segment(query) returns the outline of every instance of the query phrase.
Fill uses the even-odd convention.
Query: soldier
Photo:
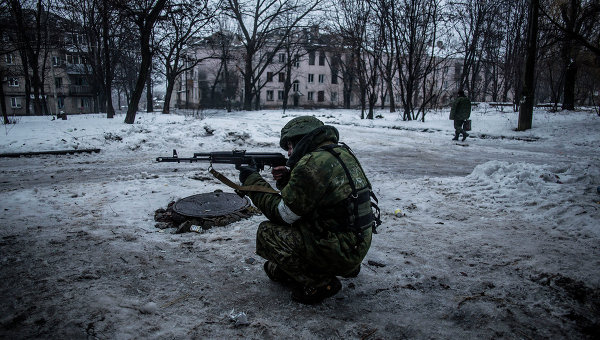
[[[458,97],[452,105],[449,119],[454,121],[455,135],[452,140],[458,140],[460,134],[464,135],[463,136],[462,141],[465,141],[469,134],[463,129],[465,121],[469,119],[471,111],[471,104],[470,100],[466,97],[463,90],[458,90]]]
[[[371,186],[358,160],[345,144],[338,144],[339,134],[335,127],[329,126],[312,116],[301,116],[291,120],[281,130],[280,147],[288,151],[287,167],[276,167],[272,169],[277,188],[281,190],[280,195],[261,192],[245,192],[268,219],[260,224],[257,233],[257,254],[266,259],[264,269],[269,279],[292,287],[292,300],[307,304],[314,304],[334,295],[343,287],[337,276],[354,277],[359,274],[361,262],[369,249],[376,222],[380,223],[373,213],[371,199],[372,195]],[[253,167],[240,167],[240,182],[244,185],[270,186]]]

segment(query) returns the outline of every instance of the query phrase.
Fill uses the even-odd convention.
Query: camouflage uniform
[[[332,231],[342,229],[348,216],[345,200],[352,191],[346,174],[340,163],[331,153],[319,148],[326,145],[337,144],[340,135],[335,127],[324,125],[314,117],[298,117],[291,121],[282,129],[281,146],[286,150],[287,141],[294,137],[309,132],[294,147],[294,151],[288,162],[291,171],[288,183],[277,183],[281,190],[281,196],[259,192],[246,193],[269,220],[260,224],[257,234],[257,254],[274,263],[297,282],[304,285],[318,287],[334,276],[344,276],[356,270],[370,247],[372,233],[370,228],[364,232],[362,238],[349,231]],[[346,165],[357,188],[362,188],[370,185],[359,163],[349,151],[341,147],[333,149],[340,153],[340,157]],[[258,173],[254,173],[245,180],[244,185],[253,185],[270,186]],[[315,128],[314,121],[322,125]],[[290,224],[285,221],[295,220]]]

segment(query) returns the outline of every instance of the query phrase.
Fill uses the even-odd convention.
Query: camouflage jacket
[[[465,120],[469,119],[471,111],[471,103],[469,99],[465,97],[458,97],[452,105],[449,120]]]
[[[302,233],[305,247],[303,256],[319,271],[334,275],[342,275],[353,269],[362,261],[370,246],[372,234],[371,228],[365,231],[363,240],[359,240],[353,232],[332,232],[331,230],[339,229],[346,219],[348,213],[346,207],[345,200],[352,191],[346,174],[340,163],[330,152],[320,149],[321,146],[338,143],[338,131],[334,127],[325,125],[313,131],[299,142],[287,164],[292,168],[288,183],[281,189],[281,195],[253,192],[248,193],[253,202],[270,221],[286,225],[286,213],[301,217],[291,224],[290,228],[299,228]],[[341,158],[348,168],[357,188],[364,188],[370,184],[357,160],[344,148],[338,147],[334,149],[341,153]],[[256,172],[245,181],[244,185],[252,185],[271,186]]]

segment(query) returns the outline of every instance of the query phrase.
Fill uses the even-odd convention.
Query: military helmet
[[[288,145],[288,141],[297,141],[301,137],[324,125],[324,123],[318,119],[312,116],[301,116],[293,119],[288,122],[281,130],[280,147],[285,150],[288,150],[287,143]]]

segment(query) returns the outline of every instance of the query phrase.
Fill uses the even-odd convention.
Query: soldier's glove
[[[255,167],[251,166],[240,166],[236,168],[240,171],[239,178],[239,179],[242,184],[243,185],[248,178],[248,177],[254,173],[257,173],[258,171]]]

